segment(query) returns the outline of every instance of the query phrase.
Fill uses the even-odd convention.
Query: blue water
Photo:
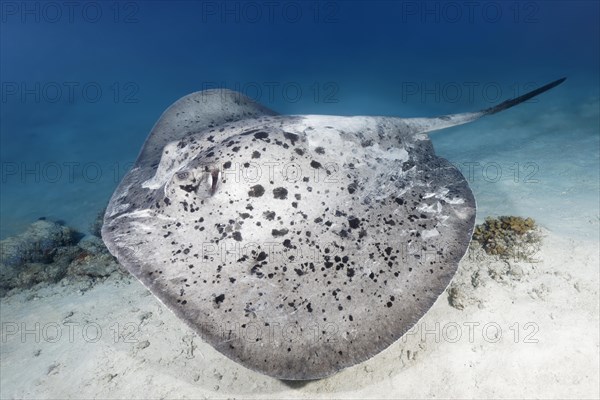
[[[206,88],[223,87],[240,90],[280,113],[358,115],[425,116],[479,110],[561,77],[569,77],[561,86],[523,105],[469,125],[433,133],[435,150],[467,173],[479,205],[478,217],[510,213],[535,217],[547,228],[577,235],[598,229],[600,98],[600,9],[597,1],[470,2],[352,1],[217,2],[213,1],[83,2],[73,6],[55,2],[1,2],[0,71],[2,86],[0,134],[1,177],[0,238],[15,234],[40,216],[60,220],[85,232],[135,158],[151,127],[166,107],[183,95]]]

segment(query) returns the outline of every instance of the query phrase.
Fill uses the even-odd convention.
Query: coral
[[[478,242],[487,254],[497,256],[501,258],[512,258],[515,260],[530,261],[534,261],[534,255],[539,251],[541,244],[541,235],[537,226],[533,219],[514,216],[501,216],[497,218],[487,217],[484,223],[476,226],[473,235],[473,241]]]
[[[455,308],[459,310],[464,310],[465,306],[469,304],[469,300],[466,294],[467,292],[463,290],[456,285],[451,285],[447,291],[448,293],[448,300],[450,305]]]
[[[42,281],[55,282],[63,277],[69,262],[69,252],[65,250],[77,241],[78,235],[75,231],[58,223],[42,219],[33,223],[20,235],[8,238],[0,242],[0,292],[4,293],[5,291],[15,287],[27,287]]]
[[[6,295],[14,290],[26,289],[38,284],[56,283],[60,281],[67,282],[78,282],[84,280],[94,283],[99,279],[105,278],[114,273],[124,273],[123,269],[109,252],[99,237],[89,235],[81,239],[81,235],[73,230],[58,223],[45,220],[38,220],[29,226],[24,233],[4,240],[0,242],[0,297]]]
[[[58,223],[40,219],[29,226],[25,232],[19,235],[5,239],[0,242],[0,251],[1,263],[8,266],[15,267],[30,262],[39,262],[44,263],[52,260],[57,248],[74,244],[77,239],[77,233],[71,229]]]
[[[485,295],[488,291],[481,289],[491,285],[501,285],[511,289],[529,280],[529,274],[536,269],[532,263],[532,254],[540,250],[541,245],[539,232],[535,227],[532,219],[524,224],[517,222],[519,217],[502,217],[498,219],[488,218],[485,223],[477,226],[476,233],[478,237],[473,239],[467,253],[461,262],[456,274],[446,292],[449,305],[458,310],[464,310],[474,306],[482,309],[486,307],[487,299]],[[511,223],[515,226],[530,227],[529,231],[517,228],[521,234],[516,233],[510,229]],[[483,244],[489,244],[486,251]],[[504,229],[501,220],[505,220]],[[495,244],[501,244],[497,247],[491,247]],[[490,232],[496,233],[495,238]],[[499,255],[499,247],[502,251]],[[512,260],[509,255],[515,257]]]

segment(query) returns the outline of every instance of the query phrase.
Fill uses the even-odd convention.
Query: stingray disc
[[[425,132],[470,121],[495,110],[428,119],[322,116],[280,116],[239,94],[225,90],[197,92],[174,103],[155,125],[135,164],[114,193],[106,212],[102,235],[111,253],[171,310],[217,350],[249,368],[280,379],[319,379],[374,356],[399,338],[423,316],[449,284],[470,241],[475,221],[476,202],[463,175],[446,160],[436,156]]]

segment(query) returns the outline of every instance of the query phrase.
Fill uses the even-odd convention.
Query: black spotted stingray
[[[463,124],[514,106],[562,83],[564,78],[484,111],[429,118],[352,117],[315,115],[281,116],[240,94],[223,89],[191,93],[169,107],[154,126],[133,167],[115,190],[105,215],[102,237],[111,253],[161,301],[218,351],[248,368],[285,380],[320,379],[374,356],[406,333],[429,309],[447,287],[472,238],[476,211],[475,199],[463,175],[449,161],[436,156],[428,132]]]

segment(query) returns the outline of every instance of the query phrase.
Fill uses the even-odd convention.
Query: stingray
[[[408,118],[308,115],[282,116],[238,93],[227,90],[198,91],[182,98],[169,107],[154,126],[135,163],[114,192],[105,215],[102,236],[110,252],[163,303],[219,352],[248,368],[284,380],[320,379],[375,356],[406,333],[430,308],[447,287],[470,243],[476,217],[476,201],[462,173],[448,161],[435,155],[428,133],[469,122],[512,107],[560,84],[564,78],[482,111],[429,118]]]

